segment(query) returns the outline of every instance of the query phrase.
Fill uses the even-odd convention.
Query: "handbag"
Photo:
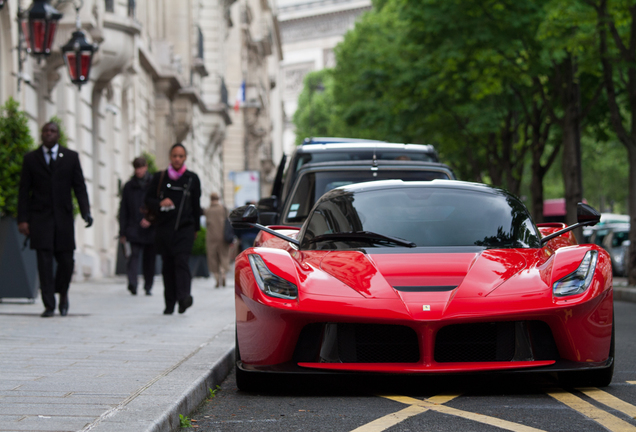
[[[152,210],[148,208],[146,204],[143,204],[140,209],[140,211],[144,216],[145,219],[151,224],[156,224],[158,217],[158,213],[156,210]],[[164,177],[166,171],[165,170],[161,172],[159,181],[156,192],[156,197],[160,199],[160,192]]]
[[[224,224],[223,238],[225,242],[229,244],[233,243],[235,234],[233,229],[231,223],[228,218],[226,218]]]

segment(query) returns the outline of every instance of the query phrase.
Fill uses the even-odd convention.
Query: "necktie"
[[[49,165],[51,168],[52,169],[54,164],[53,153],[54,152],[50,149],[48,152],[49,158]]]

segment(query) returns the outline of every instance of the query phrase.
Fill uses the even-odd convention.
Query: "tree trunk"
[[[564,88],[563,93],[563,100],[564,114],[562,122],[563,134],[563,145],[562,172],[565,192],[566,212],[566,224],[571,225],[577,223],[577,204],[583,200],[583,194],[581,168],[580,118],[580,85],[575,81],[576,73],[576,66],[571,57],[568,57],[562,64]],[[574,232],[578,242],[582,241],[582,230],[577,228]]]
[[[627,266],[628,282],[630,286],[636,285],[636,147],[632,145],[627,147],[629,160],[629,176],[628,199],[628,204],[630,219],[630,230],[629,237],[630,241],[629,252],[629,260],[626,264]]]
[[[541,164],[541,158],[542,152],[537,149],[533,149],[532,162],[532,173],[530,189],[531,194],[532,216],[536,224],[544,221],[543,209],[544,207],[544,188],[543,183],[544,175],[543,168]]]

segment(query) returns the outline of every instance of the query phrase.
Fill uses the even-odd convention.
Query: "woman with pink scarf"
[[[164,291],[165,307],[164,314],[169,315],[174,312],[174,308],[178,304],[178,313],[184,313],[193,303],[193,298],[191,294],[191,275],[189,267],[189,259],[196,234],[200,227],[200,219],[201,211],[200,202],[201,188],[200,181],[197,175],[186,168],[187,153],[185,148],[180,142],[172,146],[170,150],[170,164],[166,170],[155,174],[149,187],[145,201],[149,212],[155,216],[156,234],[156,245],[158,253],[162,255],[162,271],[164,282]]]

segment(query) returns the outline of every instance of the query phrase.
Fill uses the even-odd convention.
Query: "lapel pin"
[[[64,155],[64,154],[60,152],[59,155],[59,157],[63,157]]]

